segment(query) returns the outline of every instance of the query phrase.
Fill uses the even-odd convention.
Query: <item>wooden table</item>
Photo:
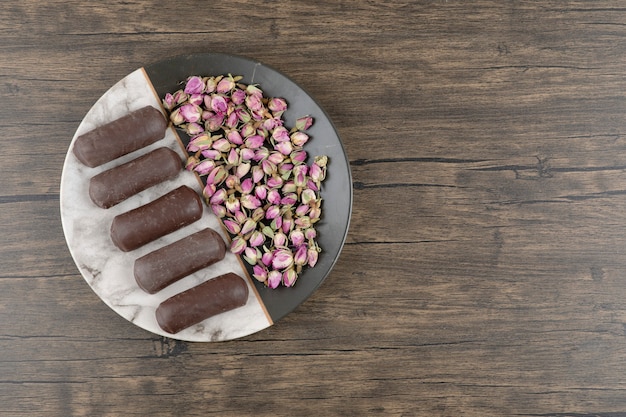
[[[310,416],[617,416],[626,410],[626,72],[626,10],[621,2],[428,1],[150,2],[24,1],[0,8],[0,125],[2,132],[0,203],[0,415],[5,416]],[[353,174],[354,206],[348,239],[338,263],[318,291],[291,314],[268,329],[232,342],[188,343],[153,335],[127,322],[106,306],[82,279],[67,249],[60,221],[59,188],[62,164],[74,131],[93,103],[114,83],[137,68],[174,55],[212,51],[248,56],[284,72],[311,93],[330,115],[344,142]]]

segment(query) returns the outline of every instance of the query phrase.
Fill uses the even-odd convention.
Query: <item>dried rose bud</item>
[[[251,94],[246,97],[245,102],[246,106],[253,112],[259,112],[262,108],[263,105],[262,102],[261,96],[260,96],[256,94]]]
[[[277,168],[275,164],[274,164],[270,161],[266,159],[261,162],[261,167],[266,175],[271,175],[277,172]]]
[[[306,161],[307,157],[308,156],[306,151],[302,150],[298,150],[291,153],[290,156],[291,159],[294,164],[300,163],[304,163]]]
[[[275,147],[275,149],[284,155],[290,155],[293,150],[293,145],[289,142],[278,142]]]
[[[272,189],[268,191],[267,196],[267,201],[271,204],[277,205],[280,204],[281,200],[281,196],[279,192],[274,189]]]
[[[255,221],[258,222],[264,218],[265,216],[265,211],[263,207],[259,207],[255,209],[254,209],[250,217]]]
[[[311,126],[313,122],[313,118],[309,116],[305,116],[297,119],[295,125],[295,129],[302,131],[306,130]]]
[[[315,191],[312,190],[307,188],[303,190],[300,196],[301,200],[303,204],[310,204],[310,203],[315,201],[317,197]]]
[[[218,160],[221,156],[221,152],[217,150],[213,149],[208,149],[206,150],[202,150],[201,153],[206,159]]]
[[[308,240],[315,239],[315,238],[317,235],[317,233],[315,229],[313,228],[307,228],[304,233],[305,233],[305,238]]]
[[[218,166],[212,170],[208,175],[206,180],[207,184],[213,184],[218,185],[220,184],[227,178],[228,174],[226,170],[221,166]]]
[[[250,122],[251,118],[251,115],[243,108],[236,108],[234,112],[242,123],[246,123]]]
[[[280,215],[280,207],[277,205],[273,205],[268,208],[267,209],[265,213],[265,218],[270,219],[274,219]]]
[[[309,267],[314,267],[316,264],[318,260],[319,252],[318,254],[318,249],[315,247],[309,247],[308,251],[307,249],[307,253],[308,263]]]
[[[265,185],[257,185],[254,189],[255,196],[261,200],[265,200],[267,196],[267,186]]]
[[[267,186],[271,189],[274,188],[279,188],[282,186],[283,182],[282,178],[274,174],[269,178],[266,181]]]
[[[310,210],[310,206],[305,204],[302,204],[297,207],[295,212],[296,216],[302,216],[306,215],[309,211]]]
[[[298,246],[303,245],[305,241],[305,237],[304,234],[301,229],[295,229],[290,233],[289,238],[290,240],[294,246]]]
[[[287,176],[287,179],[291,174],[294,166],[293,164],[284,162],[278,166],[278,171],[281,176],[286,180],[285,176]]]
[[[306,264],[308,259],[308,255],[307,251],[308,249],[306,245],[300,245],[297,249],[294,256],[294,261],[295,265],[297,265],[302,266]]]
[[[180,114],[184,120],[184,121],[193,123],[199,121],[201,118],[202,111],[200,107],[196,105],[190,104],[185,104],[179,108]]]
[[[282,281],[284,286],[289,287],[293,286],[298,276],[295,270],[291,268],[286,271],[283,272],[282,277]]]
[[[244,194],[248,194],[252,192],[254,188],[254,185],[251,178],[247,178],[242,181],[241,182],[241,193]]]
[[[310,168],[309,174],[312,180],[318,183],[324,180],[325,178],[325,168],[320,167],[317,163],[313,163]]]
[[[264,244],[265,240],[265,238],[264,234],[257,230],[252,233],[249,239],[249,245],[255,247],[259,247]]]
[[[253,210],[259,207],[260,207],[261,203],[260,200],[253,195],[249,194],[244,194],[246,195],[242,195],[240,201],[242,206],[248,209]]]
[[[272,138],[278,142],[286,142],[290,141],[289,133],[287,129],[283,126],[279,126],[274,129],[272,133]]]
[[[231,145],[229,141],[226,139],[222,138],[217,140],[213,142],[212,147],[214,149],[224,153],[229,151],[231,149]]]
[[[267,160],[271,162],[276,165],[280,164],[284,161],[285,157],[284,155],[279,152],[269,152],[271,153],[267,156]]]
[[[239,155],[236,148],[232,148],[228,151],[228,155],[226,161],[226,162],[231,165],[236,165],[239,161]]]
[[[225,227],[228,231],[230,234],[235,235],[239,234],[241,227],[238,222],[235,221],[230,219],[226,219],[222,221]]]
[[[244,103],[245,101],[246,95],[245,91],[242,90],[238,88],[236,88],[232,91],[231,95],[231,98],[232,102],[236,105],[240,105]]]
[[[282,275],[281,271],[273,270],[268,273],[267,283],[268,287],[274,289],[278,287],[282,279]]]
[[[186,133],[191,136],[195,136],[200,134],[204,132],[204,128],[201,125],[197,123],[189,123],[185,128]]]
[[[276,128],[283,125],[282,120],[278,117],[273,117],[267,119],[262,122],[262,128],[267,131],[271,131]]]
[[[216,132],[222,129],[222,125],[224,121],[224,114],[219,113],[217,114],[212,114],[208,116],[205,121],[205,128],[210,131],[212,132]]]
[[[216,191],[216,185],[214,184],[208,183],[204,186],[203,191],[203,196],[206,198],[210,198]]]
[[[303,164],[297,166],[293,168],[294,181],[294,185],[301,188],[305,186],[307,182],[308,178],[307,176],[308,170],[308,166]]]
[[[256,133],[256,129],[253,125],[252,123],[246,123],[241,127],[240,132],[242,137],[246,138],[255,134]]]
[[[312,222],[314,222],[320,219],[321,215],[321,208],[317,207],[312,207],[309,213],[309,218],[310,218]]]
[[[230,250],[235,254],[239,254],[243,253],[247,246],[246,242],[244,238],[240,236],[237,236],[232,240]]]
[[[174,96],[170,93],[166,93],[163,100],[162,99],[163,106],[166,110],[170,110],[176,105]]]
[[[249,247],[247,247],[244,251],[243,257],[245,261],[251,265],[256,265],[258,260],[259,259],[261,255],[259,250],[255,248]]]
[[[276,232],[273,239],[274,246],[279,248],[287,246],[288,240],[287,236],[283,233],[281,232]]]
[[[309,140],[309,136],[305,133],[298,131],[294,132],[291,136],[291,141],[293,145],[301,147],[302,146]]]
[[[213,138],[208,134],[201,134],[193,137],[190,141],[187,146],[187,150],[191,152],[195,152],[206,149],[210,148],[213,142]]]
[[[240,154],[242,161],[250,161],[254,158],[255,154],[254,150],[247,148],[241,148],[240,150]]]
[[[273,239],[274,235],[275,234],[273,229],[269,226],[264,226],[261,230],[262,233],[266,236],[271,239]]]
[[[217,190],[216,191],[209,199],[210,204],[220,204],[220,205],[224,203],[227,197],[227,193],[225,189],[222,188]]]
[[[237,199],[234,195],[230,195],[228,199],[226,200],[225,205],[227,211],[234,214],[235,213],[239,211],[241,207],[239,199]]]
[[[188,78],[185,85],[184,92],[188,94],[200,94],[205,90],[205,85],[201,77],[193,76]]]
[[[196,166],[197,167],[200,162],[200,160],[195,156],[193,155],[188,157],[185,165],[185,169],[189,171],[194,170]]]
[[[225,94],[229,92],[233,89],[235,88],[235,83],[232,77],[233,76],[228,76],[219,81],[217,85],[216,90],[218,93]]]
[[[243,139],[240,134],[237,130],[232,130],[227,133],[226,138],[233,144],[238,145],[242,145],[243,143]]]
[[[243,224],[241,227],[241,231],[240,231],[242,235],[246,235],[255,230],[257,226],[257,222],[250,218],[248,218]]]
[[[180,124],[184,123],[185,120],[181,112],[180,108],[176,108],[170,115],[170,121],[176,126],[180,125]]]
[[[202,104],[203,104],[204,98],[205,97],[201,94],[191,94],[188,99],[188,103],[191,104],[199,106]]]
[[[238,210],[234,213],[234,216],[233,216],[238,223],[243,224],[247,219],[248,218],[244,211]]]
[[[288,233],[292,230],[294,226],[294,222],[293,219],[289,218],[284,218],[283,221],[282,228],[283,232],[287,234]]]
[[[321,156],[316,156],[314,159],[314,163],[315,163],[321,167],[323,168],[327,166],[328,161],[328,157],[324,155],[319,155]]]
[[[272,221],[270,225],[273,228],[271,229],[277,230],[281,229],[283,220],[282,216],[277,216],[276,218],[272,219]]]
[[[260,265],[256,265],[254,266],[253,267],[253,277],[260,282],[264,282],[267,280],[268,276],[268,269]]]
[[[297,191],[297,187],[294,181],[288,181],[286,182],[285,182],[282,188],[282,192],[285,194],[294,193]]]
[[[261,260],[261,263],[267,266],[270,266],[272,262],[273,258],[273,252],[267,251],[263,253],[260,262]]]
[[[257,184],[265,177],[265,174],[260,166],[256,165],[252,167],[252,178],[254,183]]]
[[[247,175],[251,168],[251,164],[249,163],[242,163],[238,165],[236,169],[236,173],[237,177],[242,178],[246,175]]]
[[[205,159],[205,160],[196,165],[193,169],[196,172],[201,175],[206,175],[210,172],[215,168],[215,163],[213,160],[209,159]]]
[[[217,81],[215,77],[208,77],[203,80],[205,84],[205,92],[207,93],[211,93],[215,91],[217,85]]]
[[[307,228],[311,227],[311,221],[310,217],[306,216],[301,216],[303,217],[299,217],[294,220],[295,225],[300,227],[301,228]]]
[[[234,175],[229,175],[224,182],[225,187],[229,189],[229,190],[236,189],[239,187],[240,183],[239,178]]]
[[[215,94],[211,96],[211,109],[216,113],[226,113],[228,106],[226,98],[221,95]]]
[[[272,261],[272,267],[276,270],[283,270],[288,268],[293,265],[293,257],[291,251],[287,249],[279,249],[274,252],[274,255]]]
[[[294,205],[297,201],[297,195],[294,193],[290,193],[286,195],[281,199],[281,204],[286,205]]]
[[[226,208],[222,205],[211,205],[211,208],[213,212],[218,218],[222,218],[226,216]]]
[[[250,136],[245,139],[245,146],[251,149],[256,149],[260,148],[263,144],[264,143],[264,139],[262,136],[258,135],[254,135]]]
[[[268,108],[273,112],[284,112],[287,108],[287,102],[282,98],[271,98],[268,102]]]
[[[231,128],[231,129],[237,126],[237,125],[239,121],[238,115],[234,112],[232,112],[226,117],[226,121],[225,123],[226,127]]]

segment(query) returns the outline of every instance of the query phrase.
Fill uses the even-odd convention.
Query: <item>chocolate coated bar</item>
[[[110,169],[95,176],[90,180],[89,195],[93,202],[101,208],[109,208],[146,189],[176,176],[182,169],[182,161],[179,155],[169,148],[163,147],[155,150],[126,163]]]
[[[151,202],[122,214],[116,216],[113,220],[110,232],[113,243],[120,249],[126,252],[139,248],[145,244],[190,224],[201,218],[203,211],[203,204],[199,195],[192,189],[186,186],[182,186]]]
[[[134,276],[140,288],[149,293],[153,294],[188,275],[217,262],[224,258],[226,250],[225,242],[219,234],[210,228],[202,230],[152,252],[136,260],[134,266]]]
[[[228,273],[206,281],[197,286],[171,297],[160,304],[156,311],[156,318],[159,325],[166,332],[173,334],[218,314],[240,307],[246,304],[248,296],[248,287],[245,281],[235,273]]]
[[[89,167],[95,167],[151,144],[164,137],[167,126],[167,121],[161,112],[154,107],[146,106],[79,136],[74,143],[73,152],[80,162]]]

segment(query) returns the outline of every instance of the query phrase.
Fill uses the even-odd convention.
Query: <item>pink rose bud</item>
[[[180,114],[186,122],[192,122],[190,123],[196,122],[200,120],[202,111],[200,107],[196,105],[190,104],[185,104],[179,108]]]
[[[231,98],[232,102],[236,105],[240,105],[244,103],[245,101],[246,95],[245,91],[242,90],[238,88],[236,88],[232,91],[231,95]]]
[[[264,244],[265,240],[265,236],[261,232],[257,230],[252,233],[249,239],[249,245],[255,247],[259,247]]]
[[[216,89],[217,92],[221,94],[225,94],[229,92],[234,88],[235,88],[235,83],[232,77],[229,76],[224,78],[218,82]]]
[[[256,265],[258,260],[260,257],[260,250],[259,252],[257,248],[247,247],[244,251],[243,257],[248,264],[252,265]]]
[[[251,178],[245,178],[241,183],[241,192],[244,194],[248,194],[252,192],[254,188],[254,183],[253,183]]]
[[[184,92],[188,94],[199,94],[203,92],[205,88],[205,85],[201,77],[195,76],[193,76],[188,78],[185,87]]]
[[[234,111],[227,116],[225,124],[226,126],[227,127],[232,129],[232,128],[236,127],[239,121],[239,119],[236,113]]]
[[[272,133],[272,138],[276,140],[278,142],[286,142],[290,141],[289,133],[287,129],[282,126],[278,126],[280,127],[276,127]]]
[[[255,165],[252,169],[252,178],[254,183],[257,184],[265,177],[265,174],[261,167]]]
[[[262,136],[258,135],[254,135],[250,136],[245,139],[245,146],[251,149],[256,149],[260,148],[263,144],[265,139]]]
[[[231,148],[231,144],[230,143],[227,139],[223,138],[213,141],[212,148],[221,152],[229,152]]]
[[[267,196],[267,187],[264,185],[257,185],[254,189],[255,196],[261,200],[265,200]]]
[[[276,205],[272,205],[267,209],[265,214],[265,218],[270,219],[274,219],[280,215],[280,207]]]
[[[272,117],[265,120],[264,120],[261,127],[267,131],[271,131],[276,128],[280,126],[282,126],[282,121],[281,119],[276,117]]]
[[[255,134],[256,133],[256,129],[253,125],[252,123],[247,123],[241,127],[241,131],[240,132],[242,137],[246,138]]]
[[[224,182],[224,185],[229,189],[233,189],[239,186],[239,179],[235,176],[233,175],[229,175]]]
[[[235,130],[231,130],[226,136],[227,138],[232,144],[241,145],[243,144],[243,139],[238,131]]]
[[[228,150],[227,163],[231,165],[236,165],[239,161],[239,155],[236,148],[231,148],[229,152]]]
[[[242,206],[248,209],[253,210],[259,207],[260,207],[261,203],[260,200],[253,195],[249,194],[246,194],[241,196],[240,201]]]
[[[297,166],[293,168],[294,182],[295,186],[301,188],[305,186],[307,182],[308,179],[307,174],[308,170],[308,166],[304,164],[302,164]]]
[[[177,107],[170,115],[170,121],[176,126],[177,126],[185,122],[185,120],[182,114],[181,113],[181,109]]]
[[[309,204],[312,202],[314,202],[317,198],[315,191],[314,191],[310,189],[306,189],[304,190],[303,190],[300,197],[303,204]]]
[[[265,211],[263,207],[258,207],[258,208],[252,211],[251,218],[256,221],[258,222],[263,219],[265,215]]]
[[[250,161],[254,158],[255,154],[254,150],[247,148],[240,148],[240,154],[242,161]]]
[[[212,138],[207,134],[201,134],[193,137],[190,141],[186,149],[191,152],[196,152],[202,150],[209,149],[213,142]]]
[[[227,102],[225,97],[220,95],[215,94],[211,96],[211,106],[210,108],[216,113],[226,113],[226,112],[228,108]]]
[[[237,222],[241,224],[243,224],[247,219],[246,215],[243,211],[239,210],[234,213],[234,217]]]
[[[267,283],[268,287],[274,289],[278,287],[282,279],[282,273],[279,271],[273,270],[268,273]]]
[[[261,259],[261,263],[262,263],[267,266],[270,266],[272,262],[273,258],[273,252],[264,252]]]
[[[267,158],[269,161],[277,165],[281,163],[285,158],[286,157],[282,154],[278,152],[271,152]]]
[[[302,150],[298,150],[291,153],[290,157],[292,161],[294,164],[298,163],[302,163],[306,161],[307,157],[308,156],[306,151]]]
[[[294,263],[299,266],[302,266],[306,264],[308,259],[307,249],[307,245],[302,245],[297,248],[297,249],[294,256]]]
[[[215,160],[219,159],[221,157],[221,153],[217,150],[212,149],[208,149],[206,150],[202,150],[201,153],[205,158]]]
[[[196,123],[190,123],[186,126],[185,130],[187,134],[191,136],[195,136],[204,132],[204,129],[200,124]]]
[[[284,155],[289,155],[293,150],[293,145],[289,142],[279,142],[275,145],[275,149],[277,150]]]
[[[287,244],[287,237],[284,233],[280,232],[276,232],[273,238],[273,242],[276,247],[285,247]],[[273,258],[276,259],[276,258],[277,257]]]
[[[281,196],[279,192],[274,189],[272,189],[268,191],[267,197],[267,201],[270,203],[275,205],[280,204],[281,200]]]
[[[282,188],[282,190],[283,194],[287,194],[296,192],[297,191],[297,187],[294,181],[289,181],[285,182]]]
[[[199,106],[202,104],[203,104],[204,98],[205,97],[201,94],[191,94],[188,99],[188,102],[191,104]]]
[[[253,95],[248,95],[245,100],[245,103],[248,108],[253,112],[259,112],[262,108],[262,100],[261,96],[255,94]]]
[[[188,94],[187,94],[182,90],[177,90],[173,95],[175,103],[175,105],[179,105],[185,102],[188,98]]]
[[[309,240],[314,239],[317,235],[316,230],[313,228],[307,228],[305,231],[305,238]]]
[[[217,114],[213,114],[208,117],[205,122],[205,128],[210,131],[215,132],[221,129],[224,119],[224,114],[219,113]]]
[[[309,213],[309,218],[313,221],[318,220],[321,216],[321,209],[318,207],[312,207]]]
[[[246,235],[255,230],[257,225],[257,222],[249,218],[243,223],[243,224],[241,228],[241,233],[242,235]]]
[[[226,178],[228,175],[227,171],[221,166],[217,166],[209,173],[206,180],[207,184],[213,184],[218,185],[222,183]]]
[[[194,170],[195,168],[200,162],[198,158],[192,155],[187,158],[187,161],[185,165],[185,169],[189,171]]]
[[[295,193],[291,193],[286,195],[281,199],[281,204],[286,205],[294,205],[297,201],[297,196]]]
[[[225,203],[225,206],[228,212],[233,213],[239,212],[241,206],[240,203],[239,199],[238,199],[233,195],[231,195]]]
[[[261,167],[266,175],[270,175],[274,174],[277,170],[277,168],[275,164],[274,164],[270,161],[266,159],[261,162]]]
[[[303,204],[297,207],[295,212],[297,216],[302,216],[306,215],[309,211],[311,206]]]
[[[284,112],[287,108],[287,102],[282,98],[271,98],[268,103],[268,108],[273,112]]]
[[[262,147],[256,150],[254,160],[257,161],[261,161],[269,157],[269,151],[266,147]]]
[[[275,218],[274,218],[271,223],[270,226],[275,230],[279,230],[282,226],[283,217],[279,216]]]
[[[297,278],[297,274],[295,270],[293,269],[288,269],[287,271],[283,272],[282,279],[283,285],[287,287],[292,287],[295,283]]]
[[[225,215],[226,217],[226,208],[222,205],[211,205],[211,208],[213,212],[218,218],[223,218]]]
[[[311,126],[313,122],[313,118],[309,116],[305,116],[305,117],[298,118],[296,121],[295,128],[298,130],[302,131],[306,130]]]
[[[309,174],[312,180],[319,183],[319,182],[324,181],[323,180],[325,176],[325,170],[318,165],[317,163],[313,163],[310,168]]]
[[[260,265],[256,265],[254,266],[253,267],[253,277],[259,281],[260,282],[264,282],[267,280],[268,276],[268,269]]]
[[[223,224],[230,234],[235,235],[239,234],[239,233],[241,229],[240,225],[235,221],[230,219],[225,219],[224,221],[223,219]]]
[[[162,102],[163,102],[163,107],[168,110],[170,110],[176,105],[174,96],[170,93],[166,93],[166,94]]]
[[[232,240],[230,248],[231,252],[235,254],[239,254],[243,253],[247,246],[246,242],[244,238],[240,236],[237,236]]]
[[[238,178],[243,178],[249,172],[251,168],[251,164],[249,163],[241,163],[236,169],[236,174]]]
[[[291,251],[287,249],[280,249],[275,251],[272,261],[272,267],[276,270],[283,270],[292,266],[293,264],[293,257]]]
[[[308,263],[309,267],[314,267],[316,264],[318,260],[318,254],[319,256],[318,250],[314,247],[310,247],[307,251]]]
[[[305,238],[304,234],[301,229],[296,229],[291,232],[289,237],[291,241],[294,246],[300,246],[304,244]]]
[[[216,192],[216,188],[215,184],[207,183],[203,189],[203,196],[207,198],[210,198]]]
[[[303,217],[299,217],[294,220],[295,225],[300,227],[301,228],[307,228],[311,227],[311,219],[307,216],[301,216]]]
[[[287,218],[288,219],[283,219],[282,229],[284,233],[288,233],[292,230],[294,226],[294,222],[293,219]]]
[[[227,193],[225,189],[219,189],[211,196],[210,200],[210,204],[223,204],[225,201],[227,197]]]
[[[202,176],[207,175],[215,168],[215,164],[214,160],[206,159],[194,166],[193,170]]]
[[[289,173],[293,170],[294,165],[290,163],[282,163],[278,168],[280,174],[283,175]]]
[[[294,132],[291,136],[291,141],[293,145],[300,147],[304,145],[309,140],[309,136],[305,133],[298,131]]]
[[[267,185],[270,189],[275,188],[279,188],[282,186],[283,182],[282,178],[274,174],[274,175],[267,179]]]

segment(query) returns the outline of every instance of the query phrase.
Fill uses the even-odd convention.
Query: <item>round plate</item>
[[[246,58],[223,54],[206,53],[174,57],[136,70],[109,89],[88,112],[74,135],[65,160],[61,182],[61,217],[68,247],[83,277],[102,300],[121,316],[150,332],[177,339],[192,341],[209,341],[228,340],[248,335],[271,325],[292,311],[312,294],[329,274],[339,256],[348,231],[352,204],[352,184],[349,164],[339,136],[328,116],[316,101],[292,80],[270,67]],[[135,259],[204,227],[210,227],[225,234],[218,220],[207,207],[201,220],[129,253],[120,252],[110,241],[110,225],[114,216],[151,201],[182,184],[190,186],[201,192],[202,184],[194,174],[183,170],[178,177],[144,191],[109,209],[100,209],[88,197],[89,179],[98,173],[135,158],[156,147],[167,146],[178,152],[183,160],[187,157],[184,146],[187,139],[171,127],[161,141],[96,168],[87,168],[76,159],[72,151],[73,143],[79,135],[147,104],[162,110],[161,100],[166,93],[176,91],[190,75],[208,76],[228,74],[243,76],[242,83],[259,85],[266,97],[284,97],[290,106],[283,116],[286,127],[292,127],[298,117],[311,115],[315,122],[307,132],[311,137],[305,148],[311,158],[316,155],[327,155],[329,159],[327,176],[322,186],[322,217],[316,228],[318,235],[317,241],[322,250],[316,267],[303,270],[294,287],[269,289],[251,277],[251,267],[230,252],[223,261],[191,275],[153,295],[145,294],[135,283],[132,267]],[[245,277],[251,290],[247,304],[243,307],[213,317],[174,335],[164,332],[158,325],[154,316],[155,308],[166,298],[225,272],[235,272]]]

